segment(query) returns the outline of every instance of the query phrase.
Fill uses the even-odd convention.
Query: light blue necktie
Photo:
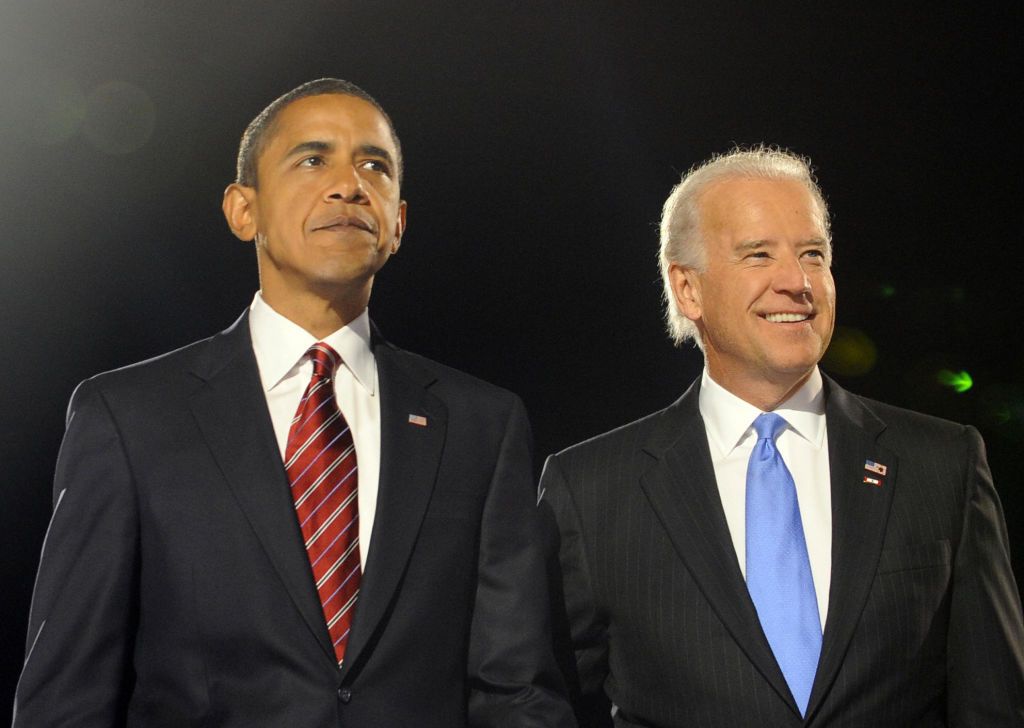
[[[746,485],[746,582],[763,630],[799,708],[805,714],[820,654],[822,635],[816,597],[794,481],[775,445],[775,440],[788,423],[776,413],[766,413],[757,417],[753,424],[758,438],[748,462]]]

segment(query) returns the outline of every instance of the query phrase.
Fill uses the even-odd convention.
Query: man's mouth
[[[339,215],[316,225],[313,230],[338,230],[346,228],[354,228],[373,233],[373,226],[369,223],[355,216]]]
[[[806,321],[812,318],[814,314],[802,313],[768,313],[761,316],[771,323],[793,323]]]

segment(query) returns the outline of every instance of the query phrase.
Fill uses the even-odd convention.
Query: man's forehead
[[[726,178],[710,183],[701,195],[701,200],[706,207],[720,207],[749,206],[771,200],[785,199],[795,201],[813,203],[813,197],[807,187],[798,180],[787,178],[769,178],[736,176]]]
[[[807,233],[801,236],[808,239],[824,237],[823,221],[815,199],[808,188],[797,180],[788,179],[738,178],[727,178],[711,185],[701,197],[701,220],[707,231],[727,231],[739,238],[751,240],[770,236],[772,229],[785,225],[803,227]]]
[[[394,145],[387,122],[378,109],[370,103],[358,97],[346,94],[322,94],[298,99],[291,102],[280,111],[271,128],[267,147],[290,148],[297,143],[317,141],[330,142],[342,135],[349,137],[355,143],[371,143],[395,153]]]

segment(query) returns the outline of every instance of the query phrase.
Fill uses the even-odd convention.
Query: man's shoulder
[[[970,427],[944,418],[892,404],[850,392],[833,383],[833,396],[841,397],[845,412],[849,412],[851,402],[860,407],[884,425],[883,438],[894,438],[911,441],[936,441],[960,439]]]
[[[698,377],[680,397],[669,405],[632,421],[591,437],[555,453],[551,458],[568,467],[576,463],[601,461],[611,463],[623,463],[637,457],[646,451],[653,457],[658,457],[682,436],[687,427],[701,422],[697,403],[700,381]]]
[[[169,400],[182,397],[200,386],[205,375],[214,373],[219,365],[244,352],[233,339],[248,336],[244,320],[240,320],[226,330],[153,357],[93,375],[79,384],[72,398],[72,404],[88,392],[97,393],[110,402],[155,398]]]
[[[677,405],[673,405],[589,438],[568,447],[550,456],[545,468],[562,474],[568,483],[578,483],[588,487],[596,487],[597,483],[615,484],[623,477],[631,478],[650,467],[656,458],[665,429],[671,425],[673,410]]]
[[[143,360],[98,373],[87,380],[104,386],[116,386],[156,379],[161,379],[185,370],[187,371],[214,337],[208,337]]]
[[[555,454],[558,458],[569,458],[588,455],[595,452],[616,449],[641,447],[647,441],[647,437],[655,429],[668,408],[654,412],[632,421],[586,439],[568,447]]]
[[[466,402],[481,407],[493,406],[507,409],[512,403],[520,401],[518,396],[509,390],[468,373],[425,356],[403,349],[383,340],[375,349],[379,370],[386,373],[388,364],[395,366],[406,375],[420,380],[427,389],[449,401],[453,399]]]

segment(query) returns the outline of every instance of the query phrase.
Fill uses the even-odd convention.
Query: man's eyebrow
[[[754,239],[741,241],[735,244],[733,250],[739,253],[762,249],[774,245],[773,241],[765,239]],[[796,248],[821,247],[827,247],[827,240],[815,237],[801,241],[796,244]]]
[[[763,239],[757,239],[753,240],[746,240],[736,243],[733,248],[735,252],[740,253],[761,249],[770,245],[770,241]]]
[[[333,149],[333,145],[327,142],[318,140],[302,141],[297,144],[286,153],[285,158],[290,158],[298,154],[312,152],[328,152]]]
[[[363,144],[357,149],[361,154],[383,158],[388,164],[394,166],[394,160],[391,154],[387,149],[371,144]]]

